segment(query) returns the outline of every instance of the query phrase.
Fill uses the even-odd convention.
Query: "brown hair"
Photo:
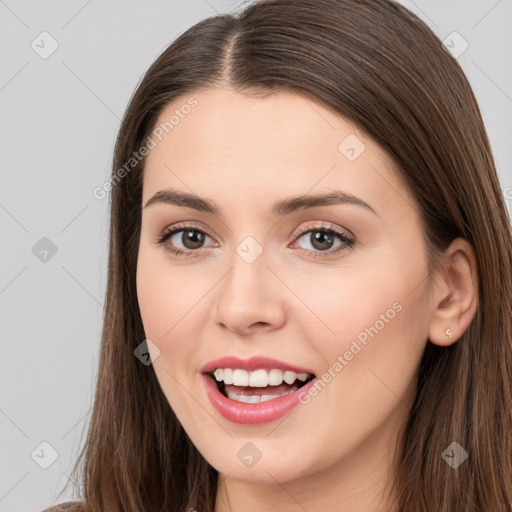
[[[215,16],[197,23],[168,47],[150,67],[131,99],[122,122],[115,147],[112,176],[122,167],[150,134],[161,111],[173,98],[215,85],[227,85],[240,92],[290,90],[316,98],[354,124],[387,151],[418,204],[432,271],[437,266],[439,255],[455,237],[463,237],[473,245],[477,261],[479,305],[471,325],[455,344],[443,348],[428,342],[420,365],[417,395],[401,438],[403,448],[395,481],[398,511],[406,512],[500,512],[512,508],[512,344],[512,231],[480,110],[463,71],[432,31],[412,13],[392,0],[267,0],[248,5],[240,14]],[[112,184],[107,294],[97,388],[87,439],[74,468],[75,476],[82,470],[85,508],[88,512],[185,512],[191,507],[202,512],[214,512],[218,476],[188,438],[164,396],[152,367],[141,364],[132,352],[145,338],[138,307],[135,281],[141,217],[143,159],[126,176]],[[469,458],[455,470],[440,455],[454,440],[468,452]]]

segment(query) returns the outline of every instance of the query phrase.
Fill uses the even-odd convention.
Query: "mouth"
[[[213,380],[219,392],[225,397],[232,401],[253,404],[269,401],[291,394],[303,387],[316,377],[311,373],[298,373],[291,371],[283,371],[279,369],[259,369],[252,371],[247,371],[242,369],[220,368],[205,373],[204,375]]]

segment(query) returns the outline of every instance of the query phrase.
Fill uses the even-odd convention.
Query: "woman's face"
[[[427,282],[425,247],[416,205],[381,149],[340,116],[311,98],[284,91],[265,97],[249,97],[227,89],[210,89],[176,99],[165,108],[153,133],[144,174],[142,224],[137,272],[137,291],[144,328],[153,359],[153,367],[165,396],[193,443],[213,467],[228,477],[252,483],[283,483],[332,471],[345,475],[389,461],[396,435],[406,418],[414,396],[418,365],[428,337],[429,311],[424,294]],[[314,375],[314,380],[283,398],[268,398],[294,389],[287,383],[276,385],[280,378],[295,379],[291,367]],[[226,378],[225,389],[260,403],[245,403],[225,397],[204,368],[237,370],[217,373],[218,378]],[[180,206],[174,192],[202,198]],[[165,231],[177,230],[161,244],[155,243]],[[259,356],[276,360],[246,364],[248,360]],[[241,360],[208,363],[230,355]],[[200,208],[204,202],[216,208],[215,213]],[[145,206],[157,193],[170,189],[168,196],[161,195]],[[247,389],[246,374],[254,385]],[[174,255],[173,249],[191,254]]]

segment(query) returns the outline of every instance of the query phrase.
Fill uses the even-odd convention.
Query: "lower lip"
[[[316,382],[316,378],[312,380],[294,392],[284,396],[258,403],[245,403],[232,400],[226,397],[218,390],[217,385],[211,378],[203,374],[202,377],[206,390],[208,396],[212,404],[221,415],[226,419],[234,423],[243,424],[257,424],[271,422],[283,416],[289,412],[300,403],[299,398],[299,393],[308,392],[309,388]]]

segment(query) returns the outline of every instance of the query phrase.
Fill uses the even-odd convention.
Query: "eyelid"
[[[300,227],[294,232],[293,236],[294,238],[300,236],[309,231],[320,230],[329,230],[337,232],[341,232],[340,234],[344,235],[348,238],[355,239],[355,235],[349,230],[345,228],[342,228],[336,225],[326,221],[309,221],[313,223],[320,222],[320,224],[315,224],[304,227]]]
[[[350,238],[355,238],[355,235],[348,229],[339,227],[326,221],[310,221],[311,223],[320,222],[321,225],[315,224],[299,227],[292,235],[293,238],[297,237],[312,230],[320,230],[322,229],[338,231],[342,231]],[[185,221],[183,222],[179,222],[168,227],[163,230],[162,233],[157,236],[157,240],[161,238],[163,234],[180,229],[195,228],[203,232],[213,239],[215,238],[211,234],[203,225],[194,221]]]

